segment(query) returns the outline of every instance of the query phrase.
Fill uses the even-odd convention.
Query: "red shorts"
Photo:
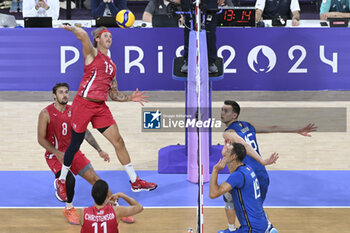
[[[70,169],[74,175],[77,175],[81,169],[82,169],[87,165],[90,163],[90,162],[83,153],[79,150],[75,155],[71,166]],[[56,174],[61,170],[62,166],[62,165],[59,161],[55,155],[48,154],[46,153],[45,155],[46,161],[51,170]]]
[[[75,132],[80,133],[85,132],[90,121],[92,124],[93,128],[104,128],[115,124],[115,121],[108,107],[105,102],[95,102],[87,100],[80,96],[76,95],[73,101],[72,108],[72,113],[71,124]]]

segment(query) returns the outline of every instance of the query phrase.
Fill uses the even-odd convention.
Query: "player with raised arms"
[[[130,102],[128,101],[139,102],[142,106],[146,99],[145,92],[139,92],[137,88],[130,96],[119,92],[116,77],[116,66],[108,54],[109,49],[112,43],[112,34],[107,28],[103,27],[98,28],[92,32],[94,40],[94,46],[93,46],[87,33],[84,29],[65,25],[60,27],[72,32],[81,42],[83,47],[82,49],[84,57],[84,74],[77,93],[72,104],[72,135],[70,144],[65,153],[60,177],[56,181],[59,195],[61,199],[66,199],[66,191],[65,182],[66,176],[71,165],[75,154],[79,149],[84,137],[87,126],[91,121],[93,127],[98,129],[111,143],[114,147],[118,158],[120,162],[124,167],[130,179],[131,187],[132,191],[137,192],[144,190],[149,191],[153,190],[158,186],[154,183],[144,181],[137,176],[130,159],[129,154],[125,146],[124,141],[119,132],[118,127],[106,103],[108,94],[112,100],[122,102]]]

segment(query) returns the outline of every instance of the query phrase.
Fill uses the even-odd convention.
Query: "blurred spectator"
[[[218,7],[233,7],[234,5],[232,1],[233,0],[225,0],[222,4],[222,5]]]
[[[166,15],[168,14],[167,7],[171,1],[169,0],[150,0],[146,7],[142,17],[142,20],[146,22],[152,22],[152,16],[155,15]],[[172,2],[179,4],[180,4],[180,0],[175,0]]]
[[[91,0],[91,9],[92,15],[95,19],[96,18],[100,16],[110,16],[115,17],[120,10],[127,9],[127,7],[126,0]]]
[[[23,10],[23,1],[21,0],[12,0],[11,7],[9,11],[11,13],[22,12]]]
[[[321,4],[320,11],[320,19],[322,20],[326,20],[329,18],[337,18],[350,17],[350,1],[348,0],[323,0]]]
[[[280,17],[284,17],[291,18],[291,11],[293,15],[292,20],[292,24],[293,26],[297,26],[299,25],[300,15],[300,8],[298,0],[257,0],[255,7],[256,7],[256,21],[258,22],[263,20],[264,19],[271,19]]]
[[[91,5],[90,0],[86,0],[84,1],[83,2],[83,6],[87,9],[91,10]]]
[[[60,10],[59,4],[59,0],[23,0],[23,17],[52,17],[53,20],[57,20],[59,16],[59,8]]]
[[[61,8],[66,10],[67,8],[67,1],[66,0],[62,1],[64,0],[60,0],[60,8]],[[71,10],[75,9],[76,7],[76,5],[74,1],[72,0],[71,1]]]

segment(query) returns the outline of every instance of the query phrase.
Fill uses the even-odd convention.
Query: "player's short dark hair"
[[[96,181],[92,188],[91,194],[94,200],[97,205],[102,205],[105,201],[106,200],[109,188],[107,183],[103,180],[102,181],[101,179]]]
[[[225,100],[224,103],[226,105],[230,105],[232,107],[233,111],[233,112],[237,113],[237,117],[239,116],[240,112],[240,108],[239,104],[235,101],[231,100]]]
[[[246,150],[243,144],[239,143],[232,143],[233,147],[232,154],[236,154],[237,158],[238,161],[242,162],[246,156]]]
[[[92,31],[91,33],[93,37],[93,42],[95,43],[93,43],[95,48],[97,48],[97,43],[96,38],[98,38],[101,36],[99,35],[98,35],[101,31],[107,29],[107,27],[102,26]]]
[[[61,87],[66,87],[69,91],[69,85],[66,83],[56,83],[56,84],[53,88],[52,90],[53,94],[56,94],[58,88]]]

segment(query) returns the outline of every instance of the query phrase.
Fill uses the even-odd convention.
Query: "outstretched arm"
[[[226,142],[229,142],[230,144],[235,143],[239,143],[243,144],[247,152],[247,156],[248,155],[253,158],[261,164],[265,166],[266,165],[270,165],[276,162],[278,158],[279,158],[278,153],[274,152],[269,158],[265,159],[262,158],[253,148],[253,147],[249,144],[233,130],[229,130],[225,132],[224,131],[223,136]]]
[[[110,158],[108,154],[101,149],[94,137],[89,130],[86,130],[85,135],[85,139],[91,146],[95,148],[98,153],[99,153],[100,157],[104,159],[104,161],[108,161],[109,163],[110,159]]]
[[[87,33],[84,29],[76,27],[74,27],[66,25],[63,25],[59,27],[62,28],[68,31],[70,31],[74,33],[78,40],[79,39],[81,41],[83,48],[83,52],[85,60],[88,59],[92,59],[91,61],[96,57],[97,53],[97,51],[93,46]]]
[[[314,123],[311,123],[306,126],[302,128],[295,128],[280,126],[276,125],[272,126],[255,126],[256,132],[259,133],[297,133],[303,136],[306,136],[311,137],[311,134],[309,133],[317,131],[317,125],[316,127]]]
[[[138,102],[143,106],[143,102],[149,102],[145,99],[149,97],[150,96],[144,96],[143,94],[147,93],[145,91],[141,92],[139,92],[137,88],[136,91],[135,91],[130,95],[129,96],[125,94],[120,92],[118,89],[118,85],[115,78],[112,81],[111,87],[109,91],[109,95],[112,100],[121,102],[125,102],[129,101]]]

